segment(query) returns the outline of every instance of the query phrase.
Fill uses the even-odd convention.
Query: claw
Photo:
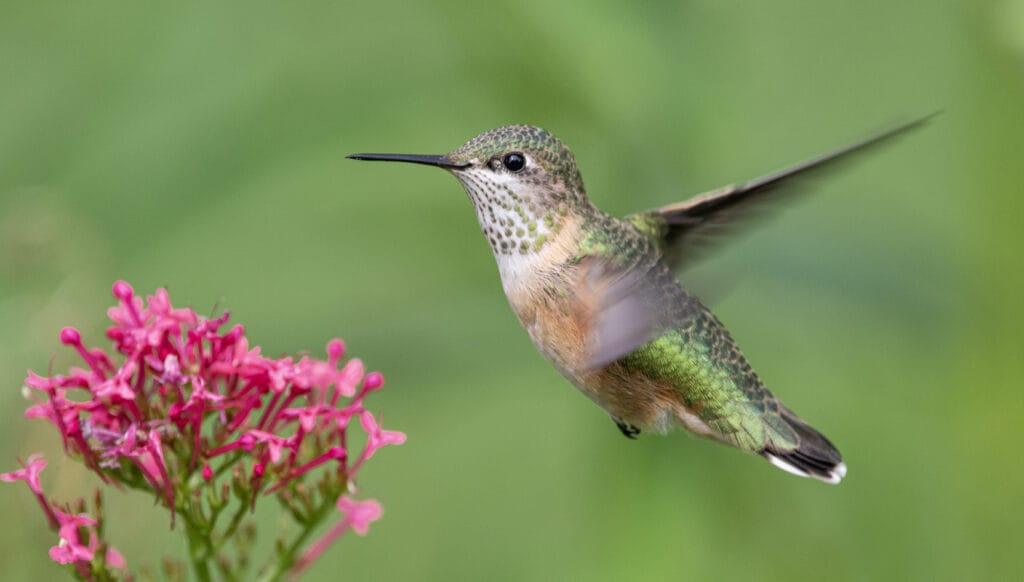
[[[616,417],[611,417],[623,435],[630,439],[635,440],[642,430]]]

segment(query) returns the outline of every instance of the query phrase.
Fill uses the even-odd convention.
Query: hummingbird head
[[[563,142],[547,131],[538,127],[523,125],[512,125],[491,130],[480,134],[450,153],[444,156],[447,160],[461,166],[452,170],[465,186],[464,175],[470,174],[487,183],[510,187],[525,196],[532,195],[538,197],[548,196],[554,198],[577,197],[583,193],[583,184],[573,155]]]
[[[582,180],[571,151],[557,138],[545,130],[534,126],[514,125],[499,128],[482,133],[448,154],[437,156],[393,154],[354,154],[347,157],[355,159],[408,162],[432,165],[446,169],[458,179],[475,207],[478,221],[496,256],[509,255],[526,255],[538,251],[558,233],[568,216],[592,208],[586,196]]]

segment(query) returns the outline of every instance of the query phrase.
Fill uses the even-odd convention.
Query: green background
[[[8,2],[0,19],[0,386],[0,469],[14,468],[16,457],[45,449],[52,461],[42,479],[49,493],[66,499],[89,491],[96,481],[60,458],[57,434],[42,422],[24,420],[20,389],[26,368],[61,370],[74,360],[56,338],[62,325],[77,325],[92,343],[101,340],[111,282],[123,277],[145,294],[166,285],[175,301],[203,312],[225,306],[267,354],[321,350],[336,335],[389,382],[370,402],[409,442],[381,452],[360,475],[361,496],[380,499],[386,512],[366,538],[347,537],[310,571],[310,580],[408,580],[1005,579],[1022,575],[1024,547],[1022,242],[1024,238],[1024,1],[697,2],[389,2],[254,3]],[[838,488],[792,477],[755,458],[684,435],[629,440],[539,357],[506,305],[493,261],[465,196],[451,176],[423,167],[360,164],[342,158],[356,150],[443,154],[479,132],[512,122],[546,126],[574,149],[594,203],[615,214],[656,206],[794,162],[940,107],[946,112],[926,128],[818,185],[817,192],[683,276],[709,298],[769,387],[842,449],[851,473]],[[45,553],[54,541],[26,487],[0,486],[0,565],[9,580],[60,575]],[[112,540],[135,566],[181,548],[163,513],[139,495],[110,495]]]

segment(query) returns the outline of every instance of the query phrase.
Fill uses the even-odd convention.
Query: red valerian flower
[[[354,491],[354,475],[383,446],[403,444],[406,437],[402,432],[384,430],[364,403],[367,396],[384,385],[383,375],[366,371],[360,359],[343,360],[346,345],[337,338],[327,343],[325,361],[308,356],[268,358],[250,344],[241,325],[227,328],[229,314],[214,318],[202,317],[191,308],[175,308],[164,288],[143,300],[125,281],[117,281],[111,290],[119,303],[107,311],[113,324],[105,334],[113,343],[113,352],[87,346],[80,331],[66,326],[59,334],[61,342],[75,350],[86,367],[71,369],[67,375],[43,376],[30,371],[25,383],[34,397],[25,417],[45,419],[60,432],[65,451],[107,482],[152,491],[172,515],[185,514],[186,524],[211,523],[224,511],[229,489],[250,509],[260,495],[274,494],[300,522],[311,528],[324,512],[310,510],[318,504],[337,504],[344,516],[316,545],[318,555],[335,537],[330,532],[351,528],[362,535],[381,510],[375,501],[352,502],[341,493]],[[21,470],[0,475],[3,480],[25,480],[44,507],[52,526],[60,530],[61,542],[50,554],[61,563],[90,561],[96,544],[78,535],[95,525],[88,518],[54,509],[44,498],[37,476],[46,462],[34,454]],[[348,434],[353,416],[367,435],[366,444],[357,454],[350,452]],[[212,494],[200,497],[195,487],[210,487]],[[306,479],[316,479],[316,488],[302,485]],[[231,519],[230,533],[238,526],[239,518]],[[202,526],[209,537],[214,527]]]
[[[349,529],[353,530],[357,535],[364,536],[368,533],[369,525],[382,516],[382,509],[379,503],[374,500],[356,501],[343,494],[338,500],[336,505],[338,510],[343,514],[343,518],[338,522],[316,542],[310,546],[295,567],[295,574],[299,574],[322,555],[324,551]]]

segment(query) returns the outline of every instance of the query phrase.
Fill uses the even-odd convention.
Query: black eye
[[[504,166],[511,172],[517,172],[521,170],[525,167],[526,163],[525,157],[519,153],[513,152],[504,156],[503,161]]]

